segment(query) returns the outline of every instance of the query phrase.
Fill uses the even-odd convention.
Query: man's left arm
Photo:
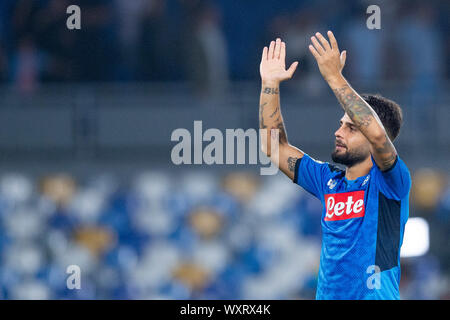
[[[395,148],[387,134],[384,127],[375,111],[371,107],[349,84],[342,74],[342,70],[345,64],[346,54],[345,50],[340,53],[336,40],[332,32],[328,31],[329,42],[319,32],[311,38],[312,43],[309,47],[317,62],[320,72],[335,94],[339,102],[345,111],[354,123],[371,144],[371,153],[377,165],[381,171],[387,170],[393,166],[397,158],[397,153]]]

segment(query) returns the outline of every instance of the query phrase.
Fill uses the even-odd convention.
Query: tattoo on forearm
[[[393,153],[389,155],[389,158],[383,160],[383,166],[384,168],[388,168],[392,166],[391,165],[395,162],[396,157],[396,153]]]
[[[278,124],[278,128],[280,131],[279,136],[279,140],[281,144],[287,143],[287,136],[283,121]]]
[[[384,168],[390,167],[394,162],[396,158],[397,154],[395,149],[388,137],[386,137],[386,141],[384,142],[383,146],[376,148],[377,153],[381,154],[383,155],[382,166]]]
[[[269,130],[274,129],[278,129],[278,140],[280,144],[287,143],[287,136],[284,125],[281,115],[279,105],[268,115],[268,118],[266,114],[266,120],[264,117],[264,110],[268,102],[260,103],[259,113],[260,127],[262,129],[266,129],[270,128]],[[279,95],[279,88],[275,88],[265,87],[262,92],[265,94],[274,95]],[[268,134],[273,137],[274,133],[268,131]],[[276,120],[271,120],[276,116],[277,116]]]
[[[276,88],[265,87],[263,91],[263,93],[268,94],[275,94],[273,95],[279,94],[279,90],[280,89]]]
[[[279,108],[278,106],[270,116],[270,118],[273,118],[278,111],[279,109]]]
[[[264,124],[264,119],[263,114],[264,108],[267,104],[267,102],[264,103],[260,105],[260,110],[259,114],[260,118],[260,128],[264,129],[268,127]]]
[[[388,138],[386,136],[386,140],[383,145],[383,146],[376,148],[376,151],[383,154],[392,153],[394,148],[393,148],[392,144]]]
[[[288,157],[287,164],[288,162],[288,167],[289,171],[294,172],[296,163],[298,159],[299,158],[292,157]]]
[[[365,127],[369,126],[374,117],[370,108],[366,105],[364,100],[355,94],[351,88],[347,84],[344,87],[333,89],[333,91],[338,99],[338,100],[343,108],[358,128],[359,127]]]
[[[278,129],[278,140],[280,144],[288,143],[287,142],[287,136],[283,122],[278,122],[270,129]]]

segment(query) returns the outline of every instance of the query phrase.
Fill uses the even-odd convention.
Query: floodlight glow
[[[426,220],[422,218],[417,217],[413,218],[409,218],[406,224],[405,229],[403,243],[400,256],[403,257],[412,257],[424,255],[428,251],[429,247],[429,226]]]

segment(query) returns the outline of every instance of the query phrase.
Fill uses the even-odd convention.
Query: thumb
[[[346,50],[345,50],[341,52],[340,59],[342,66],[343,67],[344,67],[346,59]]]
[[[292,77],[299,63],[296,60],[295,62],[291,64],[291,65],[287,71],[287,74],[290,76],[288,77]]]

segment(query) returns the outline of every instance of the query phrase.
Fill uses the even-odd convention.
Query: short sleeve
[[[298,159],[295,166],[295,170],[293,182],[297,184],[316,197],[320,199],[323,197],[323,186],[326,178],[326,174],[330,171],[328,164],[317,160],[315,160],[305,153],[304,156]]]
[[[407,195],[411,187],[411,178],[409,170],[406,165],[401,158],[397,155],[396,159],[392,167],[385,171],[381,171],[376,164],[372,156],[372,160],[376,171],[377,181],[378,187],[383,194],[387,197],[391,199],[399,200]]]

